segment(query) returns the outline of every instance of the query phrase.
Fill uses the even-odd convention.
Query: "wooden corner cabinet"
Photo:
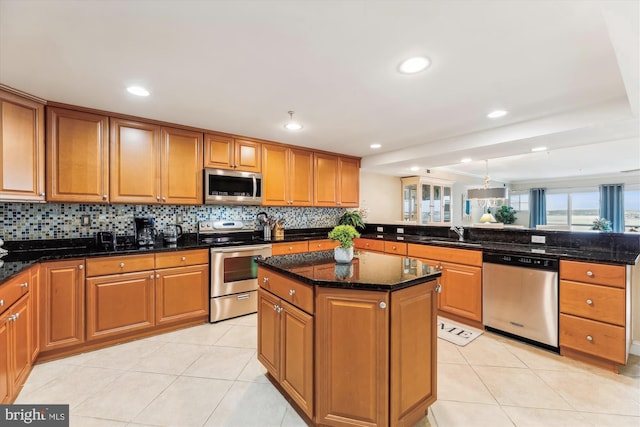
[[[204,135],[204,168],[215,168],[241,171],[252,172],[261,172],[261,144],[257,142],[225,135],[211,134],[208,133]]]
[[[313,205],[320,207],[357,207],[359,204],[359,173],[360,163],[359,159],[335,155],[315,152],[314,155],[314,196]]]
[[[47,190],[47,200],[53,202],[71,202],[104,203],[109,202],[109,120],[108,116],[73,110],[54,107],[47,107],[47,133],[46,146],[47,168],[46,182]]]
[[[0,201],[22,201],[45,202],[45,134],[44,101],[19,92],[4,86],[0,85]]]
[[[311,206],[313,202],[313,152],[281,145],[264,143],[262,147],[263,164],[262,168],[263,182],[263,206]]]
[[[618,366],[626,364],[631,342],[630,332],[631,326],[629,268],[624,266],[562,260],[560,260],[560,304],[559,335],[561,354],[584,360],[617,372]]]

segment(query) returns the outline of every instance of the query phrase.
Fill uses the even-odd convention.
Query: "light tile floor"
[[[232,427],[305,426],[304,422],[265,377],[265,371],[256,358],[256,315],[251,315],[214,324],[205,324],[59,360],[36,365],[16,403],[70,403],[71,426],[83,427],[102,426],[163,426]],[[464,348],[442,340],[438,341],[438,400],[418,426],[492,426],[563,426],[640,426],[640,357],[631,356],[629,364],[619,376],[491,333],[486,333]]]

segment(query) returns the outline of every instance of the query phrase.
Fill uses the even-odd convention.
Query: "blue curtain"
[[[623,201],[624,191],[624,184],[605,184],[600,186],[600,217],[611,221],[613,232],[624,232],[624,205]]]
[[[530,214],[529,227],[534,228],[538,225],[546,225],[546,207],[545,188],[531,188],[529,194],[529,200]]]

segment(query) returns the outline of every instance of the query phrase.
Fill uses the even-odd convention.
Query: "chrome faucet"
[[[449,229],[455,232],[459,237],[459,241],[464,241],[464,230],[463,226],[453,226]]]

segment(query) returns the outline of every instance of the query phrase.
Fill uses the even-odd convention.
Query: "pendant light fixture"
[[[293,131],[297,131],[302,129],[303,127],[302,125],[297,122],[293,120],[293,117],[294,111],[288,111],[290,118],[289,122],[283,126],[288,130]]]
[[[486,172],[484,180],[484,187],[479,189],[469,189],[466,197],[470,200],[475,200],[478,205],[482,207],[486,206],[488,207],[501,206],[507,198],[507,189],[504,187],[498,187],[490,188],[490,180],[488,168],[488,160],[485,160],[486,168]]]

